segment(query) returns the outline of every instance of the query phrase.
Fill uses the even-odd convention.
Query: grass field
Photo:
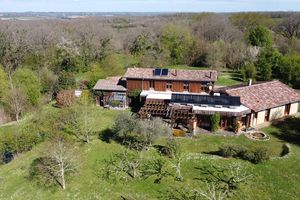
[[[288,120],[278,125],[263,129],[270,135],[271,139],[265,142],[253,141],[246,138],[247,137],[201,135],[193,139],[183,138],[178,138],[183,148],[186,158],[183,163],[183,171],[184,181],[180,182],[176,181],[172,178],[163,179],[162,184],[157,184],[153,183],[153,179],[141,180],[134,180],[123,182],[111,182],[95,175],[101,166],[96,162],[110,157],[114,152],[121,152],[124,147],[114,142],[108,143],[95,137],[91,144],[78,144],[80,151],[80,166],[78,174],[70,178],[67,183],[67,189],[64,191],[58,188],[54,189],[47,189],[35,185],[28,180],[28,169],[32,161],[39,156],[44,144],[39,145],[29,152],[20,155],[8,164],[0,166],[0,199],[46,199],[120,199],[121,196],[130,197],[135,197],[132,199],[165,199],[165,195],[168,189],[173,186],[194,188],[206,186],[194,179],[200,176],[200,171],[195,168],[207,165],[217,165],[224,166],[234,163],[242,163],[246,168],[248,172],[252,174],[252,178],[238,189],[233,199],[297,199],[300,195],[299,186],[300,170],[299,166],[300,160],[299,126],[300,118],[292,120]],[[228,159],[213,157],[204,153],[218,150],[219,147],[226,144],[237,144],[249,147],[260,146],[266,147],[271,154],[272,159],[266,163],[255,165],[248,162],[232,158]],[[99,119],[98,130],[100,131],[110,127],[119,111],[113,111],[100,109],[95,107],[95,112],[98,113]],[[286,158],[278,158],[281,151],[282,144],[288,141],[292,145],[292,153]],[[153,150],[140,152],[143,157],[150,157],[157,152]],[[14,126],[0,128],[0,135],[4,132],[12,130]],[[157,143],[161,144],[165,143],[165,139],[161,138]],[[49,111],[53,110],[50,106]]]
[[[229,86],[234,85],[241,84],[243,81],[240,74],[237,72],[232,71],[228,70],[227,71],[223,71],[219,73],[219,75],[218,79],[216,83],[217,86]]]
[[[230,70],[221,70],[218,75],[218,79],[216,83],[217,86],[230,86],[239,84],[243,83],[243,81],[240,73]],[[204,70],[209,69],[211,68],[203,67],[195,67],[184,65],[176,65],[172,66],[167,66],[167,68],[172,69],[180,69],[197,70]]]

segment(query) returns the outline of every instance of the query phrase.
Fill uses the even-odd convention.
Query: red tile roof
[[[154,73],[154,68],[128,68],[126,73],[124,76],[125,78],[142,79],[152,79],[171,80],[192,81],[213,81],[213,82],[217,80],[217,71],[213,70],[183,70],[169,69],[169,72],[167,76],[155,76]]]
[[[93,90],[97,90],[110,91],[126,91],[127,89],[123,86],[120,83],[121,77],[110,77],[106,79],[102,79],[98,80],[98,81],[94,87]]]
[[[252,110],[256,112],[263,110],[272,108],[280,106],[291,103],[300,102],[300,94],[296,91],[288,86],[279,81],[272,81],[268,82],[246,86],[235,88],[225,90],[227,94],[231,96],[241,96],[241,103]]]

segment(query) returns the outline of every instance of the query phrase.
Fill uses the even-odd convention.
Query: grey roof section
[[[124,76],[125,78],[140,79],[145,79],[166,80],[170,80],[191,81],[210,81],[214,82],[217,80],[218,76],[217,71],[213,70],[188,70],[170,69],[168,70],[168,74],[164,76],[159,76],[155,75],[154,70],[156,69],[152,68],[128,68],[126,73]]]
[[[93,90],[108,91],[122,91],[126,92],[127,90],[121,83],[121,77],[110,77],[106,79],[102,79],[98,80],[98,81],[94,87]]]

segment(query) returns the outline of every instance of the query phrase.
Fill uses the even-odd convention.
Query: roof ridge
[[[193,71],[197,70],[202,71],[212,71],[217,72],[217,70],[209,69],[176,69],[164,67],[166,68],[163,67],[161,68],[157,68],[145,67],[147,68],[141,67],[130,67],[126,69],[145,69],[143,70],[147,69],[151,70],[158,69],[166,69],[171,70],[186,71]]]
[[[253,84],[249,86],[250,85],[243,85],[239,87],[226,89],[226,91],[227,91],[231,90],[229,91],[237,90],[242,88],[246,88],[246,87],[248,88],[253,87],[257,86],[255,87],[259,86],[272,83],[274,82],[278,82],[282,84],[285,84],[278,80],[271,80],[273,81],[269,81],[258,83]]]

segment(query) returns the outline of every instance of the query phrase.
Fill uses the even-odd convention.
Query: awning
[[[204,106],[193,106],[193,112],[197,114],[210,115],[217,113],[221,114],[219,115],[232,116],[243,116],[243,115],[251,113],[251,110],[248,108],[242,105],[241,106],[233,107],[222,107]]]
[[[143,90],[140,95],[142,97],[146,97],[147,100],[151,99],[152,100],[171,100],[172,93],[170,92],[164,92],[147,90]]]

